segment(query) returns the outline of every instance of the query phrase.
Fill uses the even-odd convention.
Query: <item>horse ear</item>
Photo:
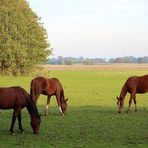
[[[69,101],[68,100],[68,98],[66,98],[65,102]]]

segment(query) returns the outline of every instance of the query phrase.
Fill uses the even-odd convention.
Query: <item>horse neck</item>
[[[27,109],[31,117],[35,117],[39,116],[38,110],[34,100],[29,100],[29,101],[26,107],[27,107]]]
[[[122,87],[122,89],[120,95],[120,99],[121,97],[123,102],[127,93],[127,89],[125,85]]]

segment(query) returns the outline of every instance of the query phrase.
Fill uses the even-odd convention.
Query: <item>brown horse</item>
[[[21,120],[21,109],[25,107],[26,107],[30,115],[31,121],[30,123],[34,133],[36,134],[39,133],[40,125],[41,120],[39,115],[38,112],[36,105],[34,101],[30,99],[30,95],[22,88],[18,86],[13,86],[15,87],[0,88],[0,109],[14,109],[10,129],[11,134],[15,133],[13,131],[13,130],[16,119],[18,117],[19,129],[22,133],[24,131],[22,127]]]
[[[125,97],[128,91],[129,94],[130,92],[130,97],[129,104],[128,108],[127,113],[130,111],[130,107],[133,99],[134,101],[135,107],[135,111],[137,111],[136,98],[136,93],[144,93],[148,92],[148,75],[143,75],[145,76],[135,76],[129,77],[123,86],[119,97],[117,97],[118,112],[121,113],[122,109],[123,109]]]
[[[32,99],[36,101],[37,101],[37,98],[38,100],[40,94],[47,95],[47,102],[45,111],[45,115],[48,115],[48,110],[51,96],[55,95],[57,100],[57,105],[58,103],[59,110],[62,116],[63,114],[63,117],[66,112],[67,106],[67,100],[69,99],[65,99],[64,92],[62,85],[58,79],[54,78],[49,78],[49,79],[42,77],[37,77],[35,78],[31,81],[31,85],[30,94]]]

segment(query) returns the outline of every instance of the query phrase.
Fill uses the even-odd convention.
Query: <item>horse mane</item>
[[[31,117],[38,117],[39,115],[38,110],[36,104],[34,100],[30,99],[28,102],[27,106],[26,107]]]
[[[62,85],[60,81],[58,80],[60,79],[55,78],[51,78],[49,79],[45,79],[48,80],[52,79],[58,83],[59,83],[60,89],[60,97],[61,95],[60,100],[61,103],[65,103],[65,99],[64,90]]]
[[[127,88],[127,81],[123,86],[121,90],[119,98],[120,98],[120,101],[124,100],[125,97],[128,91]]]
[[[36,106],[35,101],[31,99],[31,97],[25,89],[19,86],[17,86],[22,92],[22,90],[26,93],[23,93],[25,98],[27,98],[27,106],[26,104],[27,109],[30,109],[28,110],[30,114],[38,114],[38,110]]]
[[[61,92],[60,90],[61,95],[60,99],[61,103],[64,103],[65,101],[65,97],[63,88],[62,86]]]

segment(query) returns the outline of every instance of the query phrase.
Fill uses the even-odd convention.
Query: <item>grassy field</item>
[[[8,131],[11,121],[12,110],[1,110],[0,119],[0,147],[6,148],[9,147],[13,148],[14,147],[40,147],[63,148],[83,148],[114,147],[120,148],[121,147],[148,147],[148,94],[137,95],[137,101],[139,110],[136,114],[132,105],[133,110],[128,114],[124,112],[127,110],[129,95],[127,95],[123,112],[122,114],[117,114],[116,96],[118,96],[121,88],[127,78],[132,75],[142,75],[147,74],[147,70],[118,70],[114,71],[110,70],[54,70],[52,72],[52,77],[56,77],[60,79],[64,87],[65,92],[65,96],[69,98],[68,103],[68,113],[65,117],[61,117],[58,111],[55,98],[52,96],[51,105],[49,111],[49,116],[47,117],[44,116],[44,111],[46,100],[45,96],[41,95],[38,101],[38,107],[39,111],[42,115],[41,131],[39,135],[32,134],[32,130],[30,126],[30,120],[29,115],[26,109],[23,109],[22,115],[23,117],[23,126],[25,130],[24,134],[19,133],[18,129],[18,125],[16,123],[15,130],[15,136],[10,136]],[[30,82],[33,77],[0,77],[0,86],[6,86],[19,85],[25,88],[29,93],[30,86]]]

